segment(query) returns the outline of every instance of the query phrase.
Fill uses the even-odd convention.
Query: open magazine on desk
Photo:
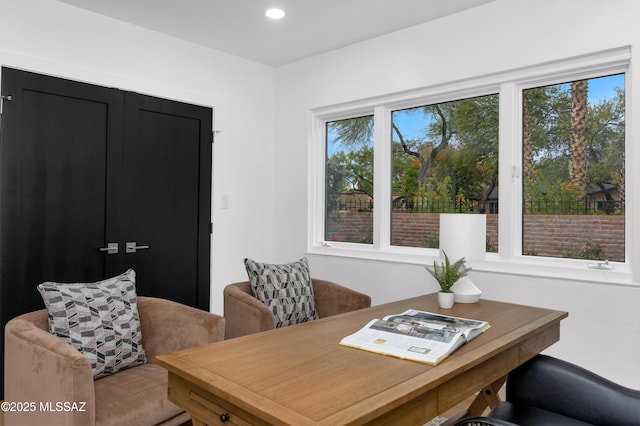
[[[357,332],[346,337],[339,341],[341,345],[430,364],[436,365],[461,346],[475,338],[490,328],[489,322],[443,315],[410,309],[400,314],[386,316],[382,319],[374,319]]]

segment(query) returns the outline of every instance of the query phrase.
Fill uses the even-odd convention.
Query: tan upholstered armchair
[[[147,363],[94,380],[89,360],[68,343],[49,333],[46,309],[24,314],[9,321],[5,328],[5,401],[26,403],[33,403],[28,412],[5,412],[5,425],[157,425],[179,425],[190,419],[189,415],[167,399],[167,370],[153,363],[156,355],[223,340],[225,319],[220,316],[167,300],[148,297],[138,297],[137,302],[142,335],[142,343],[146,353]]]
[[[263,331],[274,329],[276,320],[271,311],[260,301],[252,295],[250,283],[246,281],[227,285],[224,291],[224,314],[226,321],[225,339],[232,338]],[[370,307],[371,303],[371,297],[329,281],[312,279],[316,309],[320,318]]]

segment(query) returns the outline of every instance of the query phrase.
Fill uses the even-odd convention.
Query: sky
[[[624,88],[624,74],[616,74],[618,75],[597,78],[589,80],[588,91],[588,102],[595,105],[605,99],[612,99],[615,95],[615,87]],[[423,115],[421,110],[417,108],[410,114],[396,114],[393,119],[402,132],[404,137],[408,139],[415,138],[420,138],[424,130],[428,125],[429,121]]]
[[[596,104],[605,99],[612,99],[615,95],[615,87],[624,88],[624,74],[619,74],[611,76],[602,77],[589,80],[588,93],[589,103]],[[410,113],[394,114],[394,121],[401,130],[405,139],[420,139],[429,123],[428,118],[424,116],[420,108],[416,108]],[[335,145],[332,140],[329,134],[328,155],[330,156],[337,151],[344,150],[344,147]]]

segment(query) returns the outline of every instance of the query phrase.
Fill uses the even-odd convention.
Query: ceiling
[[[489,2],[494,0],[153,0],[58,0],[90,11],[196,43],[221,51],[274,67],[325,52],[452,14]],[[270,7],[279,7],[286,11],[286,16],[278,21],[268,20],[263,12]]]

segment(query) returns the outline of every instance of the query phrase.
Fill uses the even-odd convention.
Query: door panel
[[[25,197],[19,197],[15,206],[20,213],[14,244],[5,252],[29,260],[24,266],[31,273],[39,272],[30,283],[36,284],[42,279],[65,281],[99,279],[105,272],[105,256],[98,250],[105,242],[105,229],[107,172],[106,151],[107,136],[106,132],[107,108],[106,104],[43,93],[24,91],[23,123],[39,122],[38,126],[22,128],[23,140],[20,185]],[[59,114],[63,110],[72,114]]]
[[[125,103],[125,157],[127,209],[130,213],[126,221],[126,233],[128,240],[150,247],[127,255],[126,262],[139,271],[137,285],[140,294],[164,297],[204,309],[209,308],[209,244],[211,153],[211,145],[208,139],[211,129],[211,109],[164,100],[128,92]]]

